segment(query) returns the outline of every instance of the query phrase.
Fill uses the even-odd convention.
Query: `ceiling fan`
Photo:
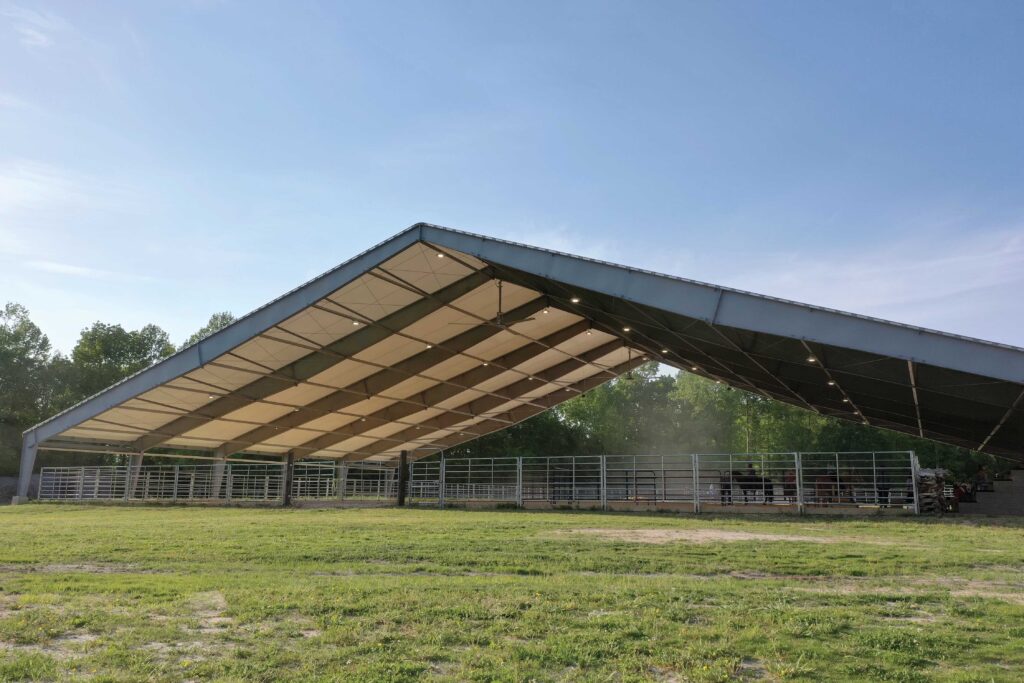
[[[504,316],[502,294],[503,282],[499,280],[496,281],[498,293],[497,308],[497,313],[494,320],[473,322],[451,322],[450,325],[475,326],[485,324],[493,325],[503,329],[508,329],[513,325],[524,322],[536,320],[535,317],[520,318],[515,320],[507,321]]]

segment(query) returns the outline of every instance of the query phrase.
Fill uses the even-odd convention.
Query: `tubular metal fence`
[[[695,511],[752,506],[783,508],[897,508],[917,512],[916,458],[912,452],[888,452],[569,456],[528,458],[430,458],[409,464],[407,496],[415,504],[505,503],[531,507],[564,505],[608,509],[642,505]],[[284,500],[285,466],[281,464],[228,463],[224,464],[69,467],[46,467],[41,470],[39,500],[50,501],[280,502]],[[392,501],[398,498],[398,468],[364,463],[302,462],[293,464],[290,497],[300,501]]]
[[[899,508],[917,511],[916,458],[912,452],[894,452],[721,454],[576,456],[536,458],[440,458],[411,463],[409,494],[415,503],[444,505],[449,502],[508,502],[522,506],[559,505],[606,508],[641,504],[657,507],[704,509],[754,505],[799,508]]]
[[[228,464],[63,467],[44,467],[41,471],[38,498],[42,501],[127,501],[280,503],[283,499],[285,473],[283,464],[228,463]],[[327,500],[380,501],[394,499],[397,494],[397,478],[395,468],[359,463],[337,464],[300,462],[293,466],[291,496],[298,500]]]

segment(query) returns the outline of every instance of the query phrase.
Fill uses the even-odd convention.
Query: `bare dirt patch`
[[[839,540],[825,537],[723,530],[719,529],[623,529],[601,528],[580,528],[561,533],[581,534],[600,537],[605,539],[654,544],[663,544],[681,541],[700,544],[724,542],[757,541],[776,541],[826,543],[833,543]]]
[[[200,628],[197,630],[201,633],[216,633],[234,624],[234,620],[224,614],[228,606],[224,595],[219,591],[210,591],[196,594],[191,601],[191,605],[194,610],[194,614],[199,620]]]
[[[71,659],[82,656],[82,646],[97,640],[98,636],[85,633],[69,633],[55,638],[44,644],[16,644],[0,640],[0,652],[4,651],[43,654],[59,660]]]
[[[7,573],[78,573],[101,574],[124,573],[157,573],[153,570],[143,569],[131,564],[105,563],[56,563],[39,565],[33,564],[0,564],[0,572]]]

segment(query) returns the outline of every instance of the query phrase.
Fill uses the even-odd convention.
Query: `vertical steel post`
[[[339,459],[336,465],[336,471],[335,475],[336,479],[336,496],[338,500],[344,500],[345,496],[345,491],[347,484],[348,464],[345,462]]]
[[[292,485],[294,465],[294,451],[289,451],[283,463],[284,473],[283,471],[282,498],[282,505],[287,507],[291,505],[292,501]]]
[[[875,504],[880,506],[878,486],[877,461],[877,454],[872,451],[872,479],[873,501]]]
[[[600,491],[601,509],[606,511],[608,507],[607,476],[607,456],[603,455],[600,458]]]
[[[176,502],[178,493],[179,469],[180,465],[175,465],[174,468],[173,489],[172,492],[172,501]]]
[[[694,513],[700,513],[701,509],[700,502],[700,480],[699,455],[695,454],[691,454],[691,469],[693,484],[693,509]]]
[[[397,506],[405,506],[406,500],[406,493],[408,478],[408,452],[404,450],[400,452],[398,472],[398,481]]]
[[[438,506],[443,509],[446,504],[446,458],[443,451],[440,456],[438,479]]]
[[[800,452],[794,453],[796,488],[798,513],[802,515],[805,511],[803,484],[803,480],[802,457]]]
[[[232,499],[233,479],[233,470],[231,464],[226,464],[226,483],[225,498],[226,502],[230,503]]]
[[[516,503],[517,507],[522,508],[524,503],[523,502],[523,459],[521,455],[516,458]]]
[[[914,515],[920,515],[920,509],[918,477],[919,463],[915,451],[910,451],[910,460],[912,483],[912,488],[914,499]],[[941,496],[941,491],[939,493]]]
[[[30,432],[24,436],[21,454],[18,483],[17,486],[17,494],[12,500],[12,504],[25,503],[29,501],[29,492],[32,474],[36,459],[38,449],[37,445],[35,432]]]
[[[570,502],[575,503],[576,501],[576,460],[575,456],[571,456],[570,460],[571,462],[571,479]]]

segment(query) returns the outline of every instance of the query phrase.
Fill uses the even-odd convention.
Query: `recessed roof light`
[[[807,362],[812,363],[816,363],[818,359],[814,356],[812,355],[807,357]]]
[[[830,386],[835,386],[836,382],[834,380],[830,380],[826,383]]]
[[[489,366],[489,364],[488,362],[484,362],[481,364],[485,367]]]
[[[572,296],[571,301],[573,304],[577,304],[580,303],[580,298],[578,297],[573,297]]]
[[[627,333],[631,331],[631,328],[627,326],[625,327],[623,327],[623,332],[627,332]]]
[[[213,399],[217,397],[211,393],[208,397],[209,399]]]
[[[442,253],[437,253],[437,258],[444,258],[444,254]]]
[[[425,345],[427,349],[433,348],[433,345],[429,343],[428,343]]]
[[[668,349],[664,348],[660,350],[662,354],[666,354],[670,351]]]
[[[722,381],[720,380],[716,380],[715,383],[718,384],[722,384]]]
[[[848,403],[851,401],[847,398],[843,398],[842,400],[844,403]]]
[[[694,372],[698,371],[700,369],[696,366],[691,366],[691,371]]]
[[[549,309],[548,308],[544,308],[542,312],[546,315],[549,313]]]
[[[592,334],[592,330],[589,329],[586,331],[586,335],[591,336]]]
[[[359,321],[355,320],[353,320],[352,323],[354,326],[358,326],[360,323]]]

